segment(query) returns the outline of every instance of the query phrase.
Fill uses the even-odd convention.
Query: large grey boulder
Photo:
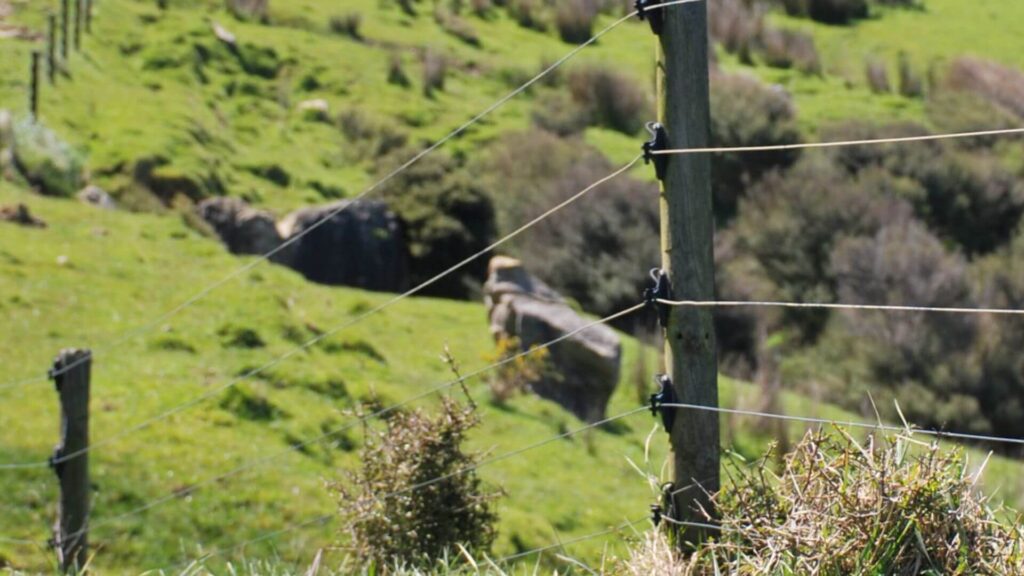
[[[318,283],[359,287],[371,290],[396,292],[405,290],[409,282],[409,258],[399,219],[384,203],[375,201],[341,201],[328,205],[298,210],[288,216],[277,225],[280,236],[286,241],[308,231],[288,249],[288,264],[308,279]]]
[[[268,213],[256,210],[240,199],[227,197],[217,197],[202,201],[197,207],[197,212],[214,230],[233,254],[266,254],[278,248],[283,243],[277,229],[274,217]],[[275,261],[287,264],[287,260],[283,262],[276,257]]]
[[[590,322],[576,313],[557,292],[527,272],[518,260],[496,256],[490,263],[488,279],[483,288],[489,316],[491,333],[494,339],[517,337],[523,350],[542,344],[578,330]],[[622,355],[620,339],[613,330],[603,325],[595,325],[572,336],[548,349],[556,376],[546,376],[532,385],[533,391],[542,397],[556,402],[584,421],[595,422],[605,417],[607,405],[619,381]]]

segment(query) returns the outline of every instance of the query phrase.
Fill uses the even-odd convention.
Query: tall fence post
[[[33,121],[38,120],[39,94],[40,87],[39,84],[41,54],[37,49],[31,52],[30,71],[30,80],[29,103],[31,117]]]
[[[85,29],[86,33],[91,34],[92,32],[92,0],[83,0],[84,4],[84,9]]]
[[[662,183],[661,220],[663,265],[675,300],[714,301],[713,221],[710,158],[705,154],[670,155],[666,161]],[[710,111],[707,12],[707,0],[700,0],[662,10],[658,69],[659,117],[666,133],[668,148],[707,148],[710,138]],[[674,478],[677,489],[672,499],[672,512],[679,521],[707,523],[705,512],[714,517],[715,513],[709,496],[720,488],[720,435],[718,414],[708,411],[688,411],[674,418],[670,432],[674,458]],[[712,312],[704,307],[672,307],[667,318],[666,337],[666,359],[678,403],[718,407],[716,340]],[[682,526],[677,540],[683,549],[707,538],[707,529]],[[700,483],[697,489],[681,489],[693,483]]]
[[[69,54],[69,21],[70,17],[69,10],[69,0],[61,0],[61,55],[62,59],[66,64]]]
[[[56,77],[56,39],[57,31],[56,27],[57,23],[55,14],[49,13],[47,21],[47,73],[50,84],[54,84]]]
[[[80,51],[81,47],[81,36],[83,21],[83,8],[84,0],[74,0],[74,34],[73,38],[75,51]]]
[[[62,351],[55,360],[51,374],[55,382],[61,405],[61,440],[51,461],[59,482],[60,498],[57,520],[54,529],[54,542],[61,568],[65,573],[81,571],[87,564],[87,551],[88,521],[90,509],[90,489],[88,459],[89,433],[89,412],[91,351],[71,349]]]

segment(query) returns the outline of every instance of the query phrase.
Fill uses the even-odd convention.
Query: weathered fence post
[[[47,70],[49,82],[54,85],[55,81],[57,64],[56,63],[56,39],[57,31],[56,27],[57,23],[55,14],[51,13],[48,15],[47,52]]]
[[[86,565],[87,553],[88,520],[90,509],[90,489],[88,459],[89,433],[88,425],[89,413],[91,351],[71,349],[62,351],[55,360],[51,374],[55,382],[61,405],[61,440],[55,451],[51,462],[60,484],[60,499],[57,519],[54,530],[54,542],[61,568],[65,572],[78,572]]]
[[[675,300],[710,301],[715,299],[714,282],[713,229],[710,157],[706,154],[670,155],[665,163],[661,209],[663,265]],[[705,148],[710,142],[710,111],[707,12],[707,1],[702,0],[663,9],[658,70],[659,116],[666,133],[669,148]],[[700,489],[680,491],[675,494],[672,511],[678,521],[706,524],[704,513],[715,514],[709,495],[719,491],[720,443],[719,418],[716,412],[696,410],[677,415],[670,430],[674,459],[674,480],[678,488],[699,481]],[[678,403],[718,407],[716,339],[711,309],[701,307],[673,307],[669,312],[665,331],[667,364]],[[684,526],[680,531],[679,545],[685,550],[708,537],[707,529]]]
[[[61,54],[62,60],[66,63],[68,59],[69,51],[69,21],[70,17],[69,10],[69,0],[61,0]]]
[[[29,104],[31,117],[33,121],[38,120],[39,86],[40,64],[41,54],[37,49],[31,52],[30,75],[30,81]]]
[[[80,51],[81,47],[81,35],[83,20],[83,8],[84,0],[74,0],[75,15],[74,18],[74,47],[75,51]]]

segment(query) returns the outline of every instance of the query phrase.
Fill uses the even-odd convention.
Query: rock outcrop
[[[233,254],[265,254],[278,248],[282,243],[282,239],[278,232],[274,217],[268,213],[256,210],[240,199],[227,197],[217,197],[202,201],[197,208],[199,214],[214,230]]]
[[[496,256],[490,263],[489,276],[484,288],[492,335],[495,339],[516,337],[524,350],[555,339],[578,330],[589,323],[572,309],[560,295],[540,280],[530,275],[518,260]],[[603,325],[595,325],[572,336],[548,349],[556,377],[545,377],[531,386],[534,392],[561,405],[584,421],[595,422],[605,417],[607,405],[619,381],[622,354],[620,339],[613,330]]]
[[[406,290],[409,282],[409,258],[399,219],[384,203],[373,201],[341,201],[323,206],[299,210],[289,215],[277,225],[280,236],[285,240],[310,231],[288,248],[287,264],[311,280],[322,284],[353,286],[371,290],[395,292]]]
[[[77,197],[81,202],[95,206],[102,209],[111,210],[116,209],[116,204],[112,197],[107,192],[95,185],[89,185],[78,193]]]

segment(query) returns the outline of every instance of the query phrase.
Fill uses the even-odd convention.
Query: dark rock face
[[[550,341],[579,329],[590,323],[570,308],[559,294],[524,269],[519,261],[509,258],[497,257],[491,260],[489,277],[484,288],[492,335],[496,338],[518,337],[523,350]],[[619,381],[622,354],[620,339],[613,330],[603,325],[596,325],[580,332],[548,349],[558,378],[546,378],[532,385],[533,391],[542,397],[556,402],[584,421],[595,422],[605,417],[607,405]]]
[[[200,216],[211,225],[230,251],[235,254],[265,254],[279,247],[282,242],[272,215],[254,209],[243,201],[235,198],[219,197],[205,200],[198,205],[197,210]],[[278,257],[273,260],[279,261]]]
[[[285,241],[308,230],[312,230],[288,248],[287,264],[312,281],[325,284],[352,286],[371,290],[397,292],[407,289],[409,278],[409,259],[399,220],[384,203],[369,201],[354,202],[343,201],[323,206],[299,210],[286,217],[277,228]]]

